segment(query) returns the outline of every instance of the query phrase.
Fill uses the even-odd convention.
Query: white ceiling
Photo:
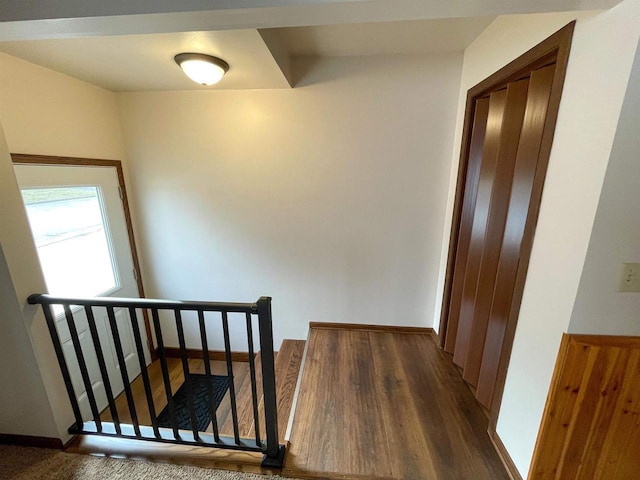
[[[469,18],[421,20],[396,22],[347,24],[271,29],[279,34],[282,40],[288,47],[290,53],[295,56],[315,55],[320,56],[334,56],[429,53],[459,51],[464,50],[496,17],[474,17]]]
[[[143,91],[200,89],[204,88],[190,81],[173,61],[175,54],[183,52],[198,52],[218,56],[230,63],[230,70],[219,84],[205,88],[219,89],[260,89],[289,88],[289,83],[271,51],[288,56],[335,56],[430,53],[462,50],[474,40],[494,18],[491,17],[424,20],[271,29],[260,34],[258,30],[229,30],[205,32],[166,33],[140,35],[96,36],[91,37],[5,42],[0,42],[0,51],[113,91]]]
[[[448,0],[264,0],[182,0],[178,2],[174,0],[51,0],[42,1],[3,0],[0,12],[0,20],[9,21],[130,15],[184,12],[227,11],[239,12],[260,9],[285,9],[298,6],[307,8],[322,7],[354,9],[393,9],[400,10],[418,8],[440,13],[440,17],[471,16],[480,9],[486,11],[500,10],[504,12],[514,9],[512,13],[544,9],[545,11],[608,8],[620,2],[620,0]]]
[[[463,49],[499,14],[509,14],[607,8],[617,4],[620,0],[186,0],[51,0],[37,2],[21,0],[0,0],[0,51],[115,91],[198,89],[204,88],[187,79],[171,59],[176,53],[191,51],[219,55],[231,65],[231,70],[214,89],[288,88],[289,56],[316,55],[335,56],[440,52]]]
[[[611,8],[622,0],[180,0],[30,0],[0,0],[0,41],[106,35],[118,35],[202,31],[231,29],[272,28],[414,20],[420,19],[455,18]]]
[[[220,57],[230,63],[230,69],[218,85],[206,88],[221,89],[248,89],[289,88],[289,84],[257,30],[237,30],[231,31],[197,32],[115,36],[10,42],[0,42],[0,51],[113,91],[185,90],[202,88],[187,78],[173,60],[174,55],[183,52],[200,52]]]

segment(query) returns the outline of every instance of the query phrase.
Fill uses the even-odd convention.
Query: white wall
[[[461,53],[436,56],[360,57],[298,61],[302,79],[294,90],[126,93],[119,95],[123,129],[136,202],[140,209],[142,241],[147,247],[143,255],[149,296],[252,302],[262,295],[273,296],[276,349],[283,338],[306,338],[308,321],[431,326],[461,64]],[[196,332],[191,332],[191,344],[198,346]]]
[[[111,159],[124,159],[115,94],[4,54],[0,54],[0,123],[5,132],[0,137],[0,244],[3,254],[0,258],[1,327],[0,350],[3,355],[0,370],[0,433],[68,438],[66,430],[73,421],[67,397],[43,316],[38,308],[26,305],[26,298],[31,294],[45,291],[45,285],[11,162],[9,152]]]
[[[29,327],[25,320],[32,318],[36,310],[32,308],[23,315],[24,294],[19,302],[12,278],[12,274],[19,278],[22,286],[26,284],[39,291],[44,287],[44,281],[38,273],[39,267],[34,256],[35,250],[31,242],[31,249],[23,244],[25,237],[30,238],[29,228],[24,215],[24,209],[20,196],[16,195],[17,187],[12,165],[4,135],[0,126],[0,331],[0,413],[0,433],[42,436],[56,438],[58,433],[31,341]],[[25,278],[27,270],[35,273],[29,278]],[[41,315],[37,320],[44,321]]]
[[[623,335],[640,335],[640,293],[618,293],[622,263],[640,262],[640,157],[639,113],[640,109],[640,51],[637,49],[631,77],[627,90],[605,178],[578,292],[569,328],[569,333]]]
[[[115,94],[106,90],[0,52],[0,118],[3,124],[8,145],[12,153],[46,154],[124,160],[124,153]]]
[[[527,475],[562,333],[568,329],[606,168],[640,30],[640,0],[627,0],[608,12],[549,14],[499,17],[465,51],[448,205],[437,297],[441,300],[460,145],[465,96],[468,89],[572,20],[578,17],[540,212],[497,429],[498,433],[523,477]],[[440,304],[434,313],[439,316]]]

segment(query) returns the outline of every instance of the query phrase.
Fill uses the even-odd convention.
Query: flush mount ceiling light
[[[220,81],[225,73],[229,70],[229,64],[220,58],[204,54],[196,53],[180,53],[173,58],[188,77],[193,81],[202,85],[212,85]]]

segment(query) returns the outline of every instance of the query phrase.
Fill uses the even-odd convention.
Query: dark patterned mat
[[[229,386],[228,377],[226,376],[211,375],[211,377],[201,374],[190,374],[189,377],[191,381],[195,411],[198,422],[198,431],[204,431],[211,422],[211,403],[209,393],[209,388],[207,384],[209,377],[213,387],[213,393],[215,404],[215,408],[217,409],[223,398]],[[174,408],[179,429],[190,430],[192,429],[189,411],[186,382],[184,382],[173,396]],[[158,417],[158,425],[161,427],[173,428],[173,424],[168,404],[162,411]]]

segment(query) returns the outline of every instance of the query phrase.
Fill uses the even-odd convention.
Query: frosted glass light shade
[[[194,53],[182,53],[175,56],[174,59],[188,77],[195,82],[204,85],[212,85],[220,81],[229,68],[229,65],[223,60],[209,55]]]

